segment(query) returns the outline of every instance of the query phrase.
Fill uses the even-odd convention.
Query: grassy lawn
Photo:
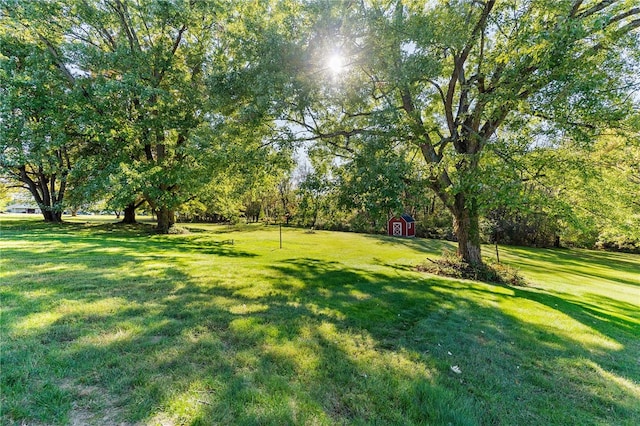
[[[125,228],[87,217],[59,226],[47,226],[35,218],[2,215],[1,220],[0,319],[1,354],[0,424],[121,424],[243,424],[371,424],[640,425],[640,256],[589,251],[501,248],[501,260],[520,269],[531,285],[517,288],[443,278],[415,272],[412,268],[426,258],[438,256],[450,243],[431,240],[404,240],[354,234],[284,229],[282,250],[277,227],[192,225],[190,235],[152,235],[144,228]]]

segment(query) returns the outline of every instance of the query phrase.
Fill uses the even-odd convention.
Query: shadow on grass
[[[255,254],[241,249],[231,244],[229,240],[218,240],[211,238],[201,238],[194,236],[182,236],[178,239],[171,236],[161,236],[143,231],[132,234],[126,231],[114,234],[107,231],[95,232],[81,228],[91,236],[82,236],[82,250],[79,254],[76,246],[61,248],[55,243],[66,244],[77,241],[78,232],[71,229],[66,229],[66,224],[64,232],[58,232],[44,231],[40,233],[12,233],[13,238],[33,242],[32,247],[15,249],[13,255],[19,255],[19,252],[30,253],[34,256],[38,256],[48,252],[54,252],[64,255],[64,261],[68,260],[66,256],[72,256],[77,260],[91,256],[103,249],[127,251],[149,256],[171,254],[176,252],[215,255],[227,257],[255,257]],[[2,249],[7,258],[11,258],[11,251]],[[73,223],[72,228],[77,228]],[[122,257],[127,260],[127,255]],[[68,239],[65,235],[69,235]]]
[[[373,240],[376,244],[383,245],[409,247],[418,252],[423,252],[431,254],[435,252],[440,253],[447,250],[455,250],[456,248],[455,243],[447,241],[424,238],[402,238],[383,235],[377,235],[363,234],[363,237]]]
[[[437,278],[427,278],[402,270],[375,272],[315,258],[291,258],[267,268],[268,276],[245,270],[256,281],[268,279],[268,291],[247,294],[230,278],[212,277],[206,283],[193,279],[189,265],[165,255],[175,252],[233,257],[235,247],[209,247],[208,239],[185,237],[154,242],[144,235],[129,239],[87,236],[76,239],[85,247],[80,254],[69,248],[62,258],[45,243],[66,243],[62,235],[24,234],[44,246],[6,252],[7,257],[33,270],[15,273],[13,285],[0,287],[3,310],[2,394],[3,418],[8,422],[78,423],[163,423],[159,413],[172,413],[174,423],[203,424],[578,424],[584,420],[612,424],[633,424],[640,414],[631,391],[602,372],[602,367],[620,379],[635,380],[640,372],[636,361],[640,348],[632,346],[639,328],[629,317],[627,303],[611,300],[598,306],[596,300],[579,302],[533,289],[515,289]],[[499,304],[505,301],[530,302],[556,310],[618,342],[622,349],[594,351],[586,344],[503,313]],[[29,327],[29,318],[56,314],[43,323]],[[135,268],[137,263],[153,260],[153,270]],[[128,276],[118,276],[113,269],[130,269]],[[605,385],[608,393],[600,393],[593,383]],[[462,370],[461,375],[450,370],[454,364]],[[63,265],[62,274],[51,265]]]

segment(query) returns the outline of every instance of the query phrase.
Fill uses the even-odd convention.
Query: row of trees
[[[286,29],[277,16],[266,14],[268,6],[250,2],[237,4],[216,1],[136,2],[106,1],[7,1],[2,3],[2,113],[2,169],[30,190],[48,221],[60,221],[68,186],[72,184],[75,199],[107,197],[116,205],[125,206],[128,218],[142,201],[148,203],[157,215],[159,229],[165,233],[175,221],[175,208],[197,195],[217,176],[249,175],[269,167],[278,167],[277,157],[287,152],[273,138],[271,103],[254,101],[258,95],[270,97],[265,80],[260,88],[261,72],[269,73],[265,40],[250,35],[269,36],[251,25],[271,26],[286,33]],[[245,96],[225,91],[235,77],[248,78]]]
[[[168,232],[182,206],[214,208],[223,216],[234,217],[269,186],[278,190],[284,212],[295,146],[309,147],[313,170],[300,184],[298,203],[317,220],[320,202],[334,193],[336,203],[377,229],[390,213],[407,209],[435,211],[434,196],[450,215],[460,254],[468,263],[480,263],[481,223],[487,224],[495,238],[505,238],[539,211],[557,228],[549,232],[559,236],[563,227],[613,233],[638,225],[637,109],[640,9],[630,0],[469,1],[358,0],[354,1],[250,0],[241,2],[221,0],[42,0],[0,0],[0,162],[4,177],[29,188],[47,221],[60,221],[64,205],[102,198],[125,211],[125,220],[135,220],[135,209],[144,202],[157,214],[159,231]],[[595,204],[590,194],[603,196]]]
[[[603,136],[587,150],[541,149],[521,161],[517,173],[504,166],[510,175],[499,174],[500,157],[493,159],[492,180],[486,179],[486,185],[508,184],[509,188],[485,203],[480,223],[482,241],[545,247],[560,246],[600,247],[640,252],[640,226],[638,212],[640,149],[637,141],[617,137]],[[246,221],[262,220],[272,223],[285,220],[289,223],[310,228],[385,233],[388,217],[399,212],[408,212],[416,219],[418,236],[455,240],[451,214],[435,194],[428,189],[407,157],[401,157],[386,152],[364,156],[327,167],[316,163],[314,167],[298,169],[291,177],[285,176],[249,193],[238,192],[237,198],[246,209]],[[216,213],[222,209],[213,202],[184,205],[185,220],[222,220]],[[392,170],[382,175],[381,170]],[[529,176],[533,173],[538,176],[534,179]]]

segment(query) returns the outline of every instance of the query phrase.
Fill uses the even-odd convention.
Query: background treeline
[[[635,144],[630,144],[619,138],[604,137],[592,149],[575,155],[560,149],[540,150],[534,171],[537,175],[535,180],[513,179],[505,194],[498,195],[481,220],[483,242],[540,247],[587,247],[640,253],[638,221],[640,186],[640,152]],[[220,215],[221,207],[213,203],[193,202],[184,207],[180,220],[221,222],[236,221],[282,223],[310,228],[371,233],[385,233],[388,218],[400,212],[409,213],[415,218],[419,237],[455,240],[451,216],[438,198],[424,186],[408,160],[390,167],[387,158],[377,165],[374,158],[362,158],[329,167],[318,164],[298,168],[271,182],[260,190],[238,195],[240,201],[235,217]]]

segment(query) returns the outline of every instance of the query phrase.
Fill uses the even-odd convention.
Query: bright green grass
[[[0,422],[4,424],[274,424],[371,424],[640,425],[640,256],[589,251],[502,248],[501,259],[523,271],[531,286],[515,288],[437,277],[414,272],[412,267],[452,244],[430,240],[401,240],[378,236],[284,229],[284,249],[278,249],[278,227],[192,225],[190,235],[152,235],[144,230],[109,226],[95,218],[80,218],[91,222],[49,226],[23,216],[1,216],[1,377]]]

